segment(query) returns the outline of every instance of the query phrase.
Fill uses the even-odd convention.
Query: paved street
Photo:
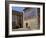
[[[27,28],[20,28],[18,29],[13,29],[13,31],[28,31],[32,29]]]

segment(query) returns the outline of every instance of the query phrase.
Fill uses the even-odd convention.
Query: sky
[[[17,10],[15,11],[24,12],[22,11],[26,8],[24,7],[12,7],[12,10]]]
[[[12,10],[16,11],[23,12],[23,10],[26,8],[24,7],[12,7]],[[27,15],[30,16],[36,16],[36,8],[33,8],[33,11],[29,14]]]

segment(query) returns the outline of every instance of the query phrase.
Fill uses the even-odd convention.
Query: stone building
[[[39,19],[40,15],[40,11],[37,10],[40,8],[26,8],[22,11],[24,12],[14,11],[13,9],[12,14],[12,23],[13,29],[18,29],[19,27],[19,30],[27,30],[28,29],[32,30],[36,29],[34,30],[39,29],[40,29],[40,17]]]
[[[23,13],[22,12],[14,11],[13,9],[12,14],[12,23],[13,29],[22,28],[23,26]]]
[[[27,8],[25,9],[24,10],[24,24],[23,22],[24,26],[22,27],[26,28],[30,28],[32,30],[41,28],[39,26],[41,25],[37,23],[41,23],[37,21],[40,21],[38,19],[39,15],[38,17],[38,13],[41,13],[39,12],[38,12],[38,8]],[[39,18],[39,19],[40,19],[41,18]],[[26,25],[27,24],[29,25]]]

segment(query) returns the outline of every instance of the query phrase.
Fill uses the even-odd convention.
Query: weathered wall
[[[30,29],[34,30],[32,29],[38,29],[38,21],[37,12],[37,8],[33,8],[35,9],[29,9],[25,11],[24,12],[24,19],[25,17],[24,22],[24,26],[22,27],[26,28],[26,23],[28,23],[28,27],[29,25]],[[27,19],[27,20],[26,21],[26,19]]]

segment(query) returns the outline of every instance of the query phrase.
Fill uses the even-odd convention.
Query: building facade
[[[22,28],[23,26],[23,13],[21,12],[16,11],[12,11],[12,23],[13,29]]]
[[[30,28],[32,30],[40,28],[39,25],[41,25],[37,23],[39,23],[38,20],[39,22],[38,17],[38,9],[36,8],[28,8],[24,10],[24,28]],[[40,12],[39,11],[39,13],[40,13]],[[40,19],[40,18],[39,17],[39,19]]]

